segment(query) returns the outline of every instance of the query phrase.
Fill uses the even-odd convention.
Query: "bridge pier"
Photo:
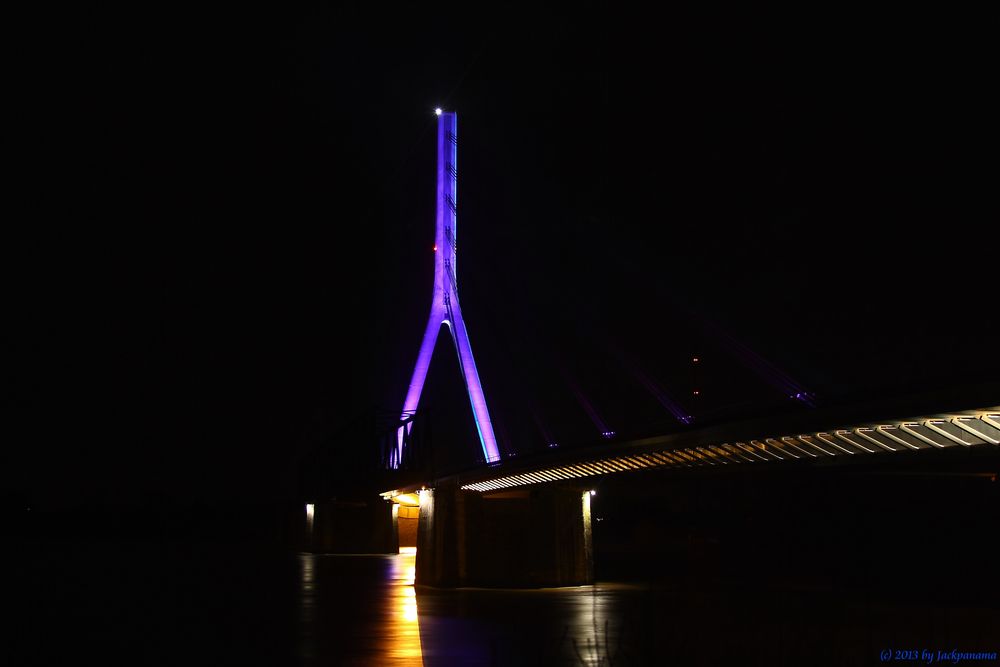
[[[582,585],[593,583],[593,554],[591,537],[590,492],[582,488],[552,485],[488,494],[466,491],[452,485],[421,491],[417,533],[416,584],[438,586],[542,587]]]
[[[299,531],[296,541],[300,550],[316,553],[398,553],[397,533],[395,529],[396,517],[392,507],[381,501],[355,501],[331,499],[308,504],[297,512]]]

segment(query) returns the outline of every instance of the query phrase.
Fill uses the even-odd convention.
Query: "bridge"
[[[431,309],[400,417],[388,420],[379,438],[382,508],[373,516],[389,549],[417,549],[416,583],[435,586],[559,586],[587,584],[594,580],[592,498],[604,480],[631,477],[639,485],[664,488],[679,478],[801,469],[901,470],[914,466],[926,471],[959,470],[965,464],[987,461],[991,467],[1000,454],[1000,389],[995,385],[966,388],[947,387],[929,394],[867,401],[860,405],[816,406],[815,395],[776,367],[737,343],[737,354],[796,405],[807,409],[698,426],[680,403],[621,350],[615,355],[674,419],[676,427],[653,433],[616,435],[576,384],[569,382],[573,394],[599,431],[594,442],[555,446],[533,453],[501,452],[459,300],[457,264],[457,114],[438,109],[435,262]],[[443,325],[450,331],[474,419],[480,464],[455,470],[436,470],[430,455],[426,415],[418,409],[438,335]],[[314,505],[307,506],[309,531],[313,531]]]
[[[851,467],[855,470],[916,469],[946,474],[965,463],[995,465],[1000,459],[1000,405],[983,403],[995,388],[959,397],[927,396],[908,400],[906,405],[887,404],[774,419],[762,419],[581,448],[552,451],[440,475],[411,476],[404,485],[383,491],[382,498],[392,502],[396,530],[417,553],[417,583],[440,586],[485,585],[534,586],[580,585],[593,582],[593,557],[591,499],[596,489],[606,478],[631,475],[639,486],[668,487],[677,477],[708,476],[786,469]]]

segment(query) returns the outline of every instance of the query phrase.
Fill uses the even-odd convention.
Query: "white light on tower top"
[[[439,116],[442,114],[442,110],[440,107],[436,107],[438,108],[435,108],[435,113],[438,117]]]

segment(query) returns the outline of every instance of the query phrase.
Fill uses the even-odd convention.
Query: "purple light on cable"
[[[611,351],[641,385],[665,408],[670,412],[675,419],[687,425],[693,423],[693,417],[687,414],[679,404],[671,398],[665,390],[651,377],[627,354],[615,344],[608,344]]]
[[[655,380],[643,370],[635,360],[606,335],[604,335],[605,343],[611,354],[662,406],[670,412],[673,417],[685,425],[691,425],[694,421],[694,417],[686,412],[684,408]],[[591,320],[591,329],[599,329],[603,327],[595,327]],[[567,375],[564,368],[562,368],[563,374]],[[602,436],[611,437],[606,435],[602,431]],[[696,364],[698,359],[693,360]],[[610,432],[613,436],[614,432]]]
[[[569,376],[565,369],[562,370],[564,378],[577,400],[586,412],[603,437],[609,438],[615,434],[601,417],[593,405],[578,386]]]
[[[727,346],[743,363],[769,384],[794,400],[798,400],[812,407],[816,407],[815,394],[808,391],[785,372],[740,341],[713,323],[705,321],[705,327]]]
[[[529,409],[531,416],[543,438],[549,447],[554,447],[558,446],[555,442],[554,438],[550,431],[541,417],[534,403],[529,401]]]
[[[457,114],[436,109],[438,120],[437,151],[438,155],[436,204],[435,261],[434,280],[431,310],[403,407],[403,418],[415,411],[418,405],[441,324],[447,325],[456,347],[460,368],[465,380],[482,449],[487,463],[499,461],[500,457],[485,397],[476,366],[458,298],[457,281],[456,233],[457,229]],[[397,452],[402,459],[402,430],[400,429]]]

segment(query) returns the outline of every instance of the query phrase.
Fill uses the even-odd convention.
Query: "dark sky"
[[[634,379],[617,348],[701,421],[723,420],[788,403],[754,368],[779,369],[824,404],[999,377],[996,340],[996,171],[982,17],[892,14],[859,16],[698,13],[623,15],[607,3],[559,11],[494,6],[488,13],[419,6],[401,14],[347,9],[210,12],[150,8],[22,17],[7,128],[15,143],[16,190],[27,204],[8,208],[6,327],[11,336],[4,485],[39,502],[106,503],[158,494],[186,500],[278,496],[289,462],[319,417],[338,425],[377,408],[399,410],[429,305],[432,266],[435,105],[459,112],[462,303],[480,370],[507,451],[528,452],[544,444],[531,410],[561,444],[593,440],[597,431],[569,389],[577,385],[613,429],[623,432],[679,426]],[[472,425],[449,342],[442,336],[425,395],[442,440],[466,443]]]

